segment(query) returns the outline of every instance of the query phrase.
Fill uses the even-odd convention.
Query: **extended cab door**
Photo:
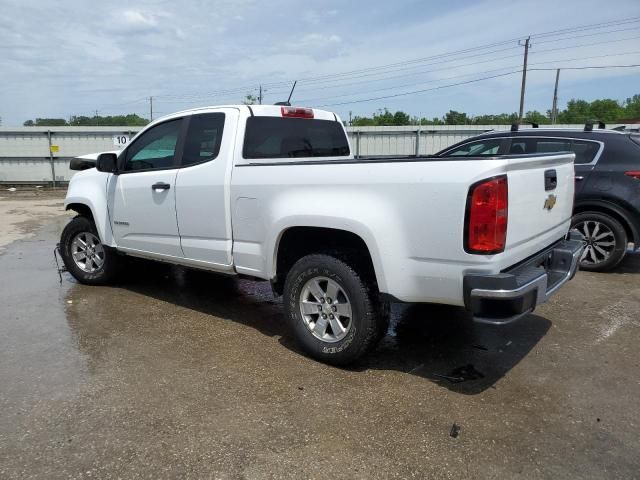
[[[237,109],[226,108],[192,115],[185,118],[187,124],[181,165],[177,174],[175,194],[178,225],[182,250],[185,258],[198,264],[219,270],[230,270],[232,266],[232,240],[230,196],[229,191],[237,123],[239,114]]]
[[[119,248],[170,256],[182,257],[176,217],[175,198],[175,186],[182,133],[183,119],[173,119],[156,125],[147,130],[134,140],[120,156],[118,174],[111,176],[108,187],[109,214],[115,239]]]

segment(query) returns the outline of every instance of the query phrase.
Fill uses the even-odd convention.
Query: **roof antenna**
[[[275,105],[287,106],[291,106],[291,105],[290,101],[297,83],[297,80],[295,80],[293,85],[289,96],[286,102],[276,102]]]
[[[297,83],[297,80],[295,80],[293,85],[289,96],[287,100],[287,104],[290,105],[291,105],[290,102],[292,96]]]

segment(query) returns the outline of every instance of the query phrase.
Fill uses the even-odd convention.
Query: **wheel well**
[[[638,242],[639,238],[636,238],[636,233],[632,227],[629,219],[615,210],[601,205],[580,205],[575,208],[573,213],[576,214],[592,211],[608,215],[620,222],[625,230],[628,241]]]
[[[323,253],[330,254],[339,258],[362,274],[366,275],[371,281],[375,282],[375,273],[370,252],[364,240],[356,234],[343,230],[319,227],[291,227],[283,233],[278,244],[276,263],[276,275],[272,285],[275,293],[282,294],[285,280],[290,268],[301,258],[312,253]]]
[[[66,210],[70,210],[74,211],[80,215],[87,217],[93,222],[95,223],[92,212],[89,206],[79,203],[74,203],[67,205]]]

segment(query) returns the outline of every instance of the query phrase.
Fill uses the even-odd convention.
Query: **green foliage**
[[[143,126],[149,123],[148,119],[141,117],[136,114],[130,114],[126,115],[106,116],[96,116],[92,117],[82,116],[72,116],[69,121],[68,125],[73,126]]]
[[[352,121],[352,125],[357,126],[387,126],[406,125],[411,124],[411,119],[409,115],[404,112],[400,111],[393,113],[386,108],[383,110],[378,110],[378,112],[374,114],[372,118],[355,116]]]
[[[34,120],[29,120],[24,122],[24,126],[66,126],[67,124],[66,120],[62,118],[37,118]]]
[[[632,97],[627,99],[624,103],[625,115],[625,119],[640,119],[640,94],[637,94]]]
[[[61,118],[37,118],[35,120],[28,120],[24,122],[23,126],[143,126],[148,124],[150,121],[133,113],[126,115],[104,116],[72,116],[68,121]]]
[[[415,125],[491,125],[512,124],[518,122],[518,113],[489,114],[474,116],[470,116],[466,113],[451,110],[440,118],[423,118],[411,117],[404,112],[400,111],[393,113],[386,109],[375,112],[372,117],[356,116],[352,122],[353,126]],[[564,110],[558,112],[557,124],[581,124],[589,120],[598,120],[610,123],[624,123],[624,120],[640,120],[640,93],[625,100],[622,104],[612,99],[600,99],[589,102],[584,100],[574,99],[570,100]],[[549,110],[545,113],[534,110],[526,113],[524,121],[543,125],[551,123]]]
[[[451,110],[444,115],[444,123],[450,125],[463,125],[468,124],[470,119],[468,118],[466,113]]]
[[[258,103],[258,97],[252,94],[246,94],[242,102],[245,105],[253,105]]]

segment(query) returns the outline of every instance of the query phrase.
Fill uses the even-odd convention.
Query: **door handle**
[[[584,176],[575,176],[575,181],[578,182],[584,180]]]
[[[158,183],[153,184],[151,188],[155,191],[158,190],[166,190],[170,189],[170,184],[165,183],[161,182],[156,182]]]
[[[544,172],[545,186],[545,191],[547,191],[555,189],[557,185],[557,174],[555,169],[551,169]]]

